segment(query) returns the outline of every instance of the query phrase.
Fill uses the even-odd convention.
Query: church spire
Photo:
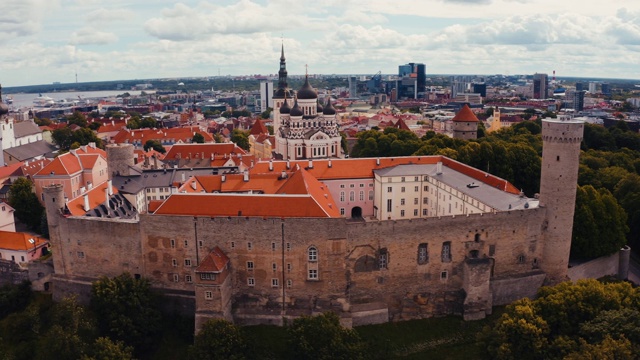
[[[282,42],[281,50],[280,65],[278,74],[279,76],[278,87],[274,94],[273,98],[277,98],[282,99],[287,91],[289,91],[288,86],[287,80],[288,74],[286,68],[286,64],[284,52],[284,46]]]

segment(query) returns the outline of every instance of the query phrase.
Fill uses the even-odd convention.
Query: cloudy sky
[[[356,74],[397,73],[397,65],[409,62],[424,62],[429,74],[521,74],[556,71],[558,76],[640,78],[640,1],[634,0],[290,0],[212,0],[206,1],[126,0],[17,0],[0,2],[0,84],[10,86],[75,81],[76,71],[80,82],[108,80],[225,75],[268,74],[277,73],[280,45],[284,42],[289,74],[303,74],[307,63],[309,73],[336,74]]]

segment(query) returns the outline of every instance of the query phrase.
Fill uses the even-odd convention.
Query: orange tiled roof
[[[456,114],[452,120],[452,121],[465,122],[479,122],[478,118],[476,116],[472,111],[467,104],[465,104],[460,111]]]
[[[217,158],[225,155],[236,154],[246,155],[246,152],[241,148],[232,143],[206,143],[204,144],[174,144],[166,153],[164,159],[169,160],[193,158],[211,158],[213,154]]]
[[[47,240],[27,233],[17,232],[0,231],[0,248],[9,250],[22,251],[28,251],[48,243]],[[28,241],[32,238],[35,242],[33,244]]]
[[[67,207],[72,216],[83,216],[86,212],[84,208],[84,195],[88,195],[89,199],[89,209],[93,209],[106,201],[106,197],[105,190],[108,186],[108,182],[104,182],[88,191],[84,194],[77,197],[71,200],[67,203]],[[112,191],[114,195],[118,192],[117,188],[112,186]]]
[[[25,163],[21,166],[19,175],[31,177],[36,174],[53,160],[49,159],[41,159],[39,160],[33,160]],[[18,170],[13,174],[16,175]]]
[[[79,162],[78,158],[71,153],[66,153],[56,157],[47,165],[36,174],[39,175],[47,175],[51,174],[56,175],[69,175],[74,174],[82,170],[80,160]]]
[[[96,154],[83,154],[78,156],[79,159],[81,163],[83,169],[87,170],[88,169],[92,169],[95,165],[100,156]]]
[[[230,260],[222,250],[217,246],[203,259],[203,260],[200,264],[196,269],[196,272],[210,272],[219,273],[223,271],[226,267]]]
[[[23,162],[18,162],[20,163],[17,163],[0,167],[0,179],[4,179],[9,177],[10,176],[23,165]]]
[[[339,217],[328,213],[309,195],[265,195],[243,194],[172,194],[153,214],[162,215],[207,216],[213,217],[226,216],[269,217],[309,217],[316,218]]]
[[[144,129],[130,130],[126,129],[120,130],[113,138],[114,143],[121,143],[139,141],[143,144],[148,140],[176,139],[176,141],[189,142],[193,137],[195,131],[204,137],[205,142],[212,142],[213,138],[212,135],[201,130],[197,127],[184,127],[165,129]]]

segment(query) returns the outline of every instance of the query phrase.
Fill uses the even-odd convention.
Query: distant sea
[[[117,91],[100,91],[78,92],[65,92],[43,93],[40,95],[49,97],[58,102],[62,100],[72,101],[77,100],[90,100],[114,97],[118,95],[123,94],[126,92],[132,95],[140,95],[142,91],[122,90]],[[9,105],[11,108],[16,109],[25,107],[28,108],[34,107],[33,100],[39,96],[38,94],[27,93],[29,94],[13,94],[3,95],[3,100],[6,104],[6,98],[9,97],[13,98],[13,104]],[[148,94],[151,91],[147,91]]]

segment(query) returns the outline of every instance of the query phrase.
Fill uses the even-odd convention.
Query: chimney
[[[255,167],[254,166],[254,160],[251,160],[250,167],[251,168]]]
[[[330,158],[328,161],[328,167],[331,168],[332,168],[332,162]]]
[[[105,200],[104,204],[107,209],[109,208],[109,189],[107,188],[105,188]]]
[[[144,156],[144,166],[147,167],[149,166],[149,157],[145,155],[141,155]]]
[[[308,169],[309,167],[309,169],[313,169],[313,160],[311,159],[309,159]]]
[[[186,174],[183,172],[182,172],[181,177],[181,181],[183,184],[186,180]]]
[[[376,161],[376,165],[379,166],[380,164],[380,158],[377,158]]]
[[[281,178],[283,179],[286,179],[288,176],[285,170],[282,170],[281,174]]]
[[[286,163],[286,168],[289,169],[290,169],[290,162],[288,159]]]
[[[88,182],[87,185],[87,189],[90,190],[93,188],[92,182]]]
[[[273,171],[273,161],[271,158],[269,161],[269,171]]]
[[[442,163],[443,162],[439,161],[438,160],[436,170],[436,174],[438,175],[442,174]]]
[[[86,194],[83,196],[84,204],[84,211],[86,212],[90,211],[89,198],[88,194]]]
[[[243,180],[244,182],[248,182],[249,180],[249,174],[247,170],[245,170],[244,173]]]
[[[108,194],[109,196],[113,195],[112,182],[112,180],[108,180],[107,182],[107,186]]]
[[[221,181],[223,184],[226,180],[226,175],[222,174],[221,177]]]

